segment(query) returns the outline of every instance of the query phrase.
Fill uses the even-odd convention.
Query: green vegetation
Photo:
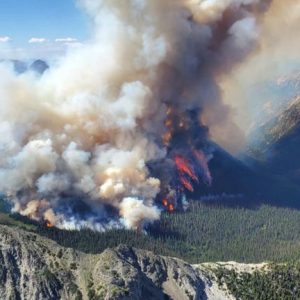
[[[148,234],[126,230],[113,230],[103,233],[93,232],[89,230],[73,231],[60,230],[55,228],[49,229],[42,225],[28,220],[23,217],[16,215],[0,218],[1,223],[22,227],[40,234],[56,241],[63,246],[70,247],[89,253],[99,253],[109,247],[114,247],[123,244],[153,251],[157,254],[179,257],[193,263],[197,263],[209,261],[227,261],[232,260],[240,262],[260,262],[265,261],[282,262],[300,259],[300,211],[293,209],[282,208],[267,206],[262,206],[256,209],[234,208],[207,205],[194,201],[185,213],[164,213],[160,221],[147,229]],[[57,253],[59,258],[64,253]]]
[[[71,294],[76,296],[76,298],[81,299],[82,299],[82,294],[77,285],[72,281],[70,281],[68,288],[68,290]]]
[[[35,229],[37,227],[35,226],[29,222],[24,222],[21,220],[16,219],[9,215],[10,214],[0,212],[0,224],[11,226],[16,226],[23,229],[28,230],[30,231]]]
[[[239,300],[263,300],[267,299],[278,300],[287,299],[285,300],[300,299],[300,264],[279,264],[277,265],[271,265],[268,270],[260,271],[256,271],[252,273],[237,273],[236,271],[223,268],[220,268],[215,271],[219,285],[223,287],[225,283],[231,293]]]
[[[58,283],[59,283],[55,275],[45,266],[40,272],[40,276],[45,278],[48,281],[46,282],[52,283],[56,285]]]
[[[164,237],[164,243],[182,257],[193,263],[208,261],[226,261],[233,260],[241,262],[254,262],[269,261],[282,262],[293,259],[300,259],[300,211],[291,209],[266,206],[262,206],[256,209],[234,208],[228,208],[220,206],[208,206],[198,202],[192,202],[188,212],[174,215],[166,214],[158,227],[160,232],[165,234],[169,233],[169,237]]]

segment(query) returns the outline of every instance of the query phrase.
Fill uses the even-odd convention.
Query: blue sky
[[[17,47],[30,50],[34,48],[34,44],[40,48],[46,43],[49,49],[51,43],[54,43],[56,39],[67,38],[73,38],[83,42],[88,36],[88,24],[86,16],[79,10],[75,0],[0,0],[0,42],[5,43],[9,43],[11,47]],[[34,40],[31,44],[27,42],[34,37],[41,40]]]

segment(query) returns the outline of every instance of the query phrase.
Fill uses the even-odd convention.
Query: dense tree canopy
[[[120,244],[124,244],[153,251],[158,254],[180,257],[192,263],[198,263],[208,261],[224,261],[253,262],[270,261],[279,262],[300,259],[299,245],[300,241],[300,211],[296,210],[266,206],[262,206],[256,209],[234,208],[219,206],[213,206],[194,201],[186,212],[164,213],[160,221],[147,228],[147,233],[124,230],[113,230],[103,233],[93,232],[89,230],[73,231],[67,231],[54,228],[49,229],[40,224],[33,224],[31,229],[56,241],[61,245],[74,248],[88,253],[98,253],[109,247],[114,247]],[[15,215],[14,220],[22,221],[28,223],[28,219]]]

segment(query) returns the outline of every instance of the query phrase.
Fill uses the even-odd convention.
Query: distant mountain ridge
[[[300,95],[292,99],[286,109],[280,113],[270,121],[257,129],[260,133],[260,137],[251,146],[249,150],[250,155],[256,159],[258,159],[262,165],[270,172],[284,177],[298,185],[300,181],[300,159],[299,155],[300,143]]]
[[[18,74],[22,74],[28,71],[32,71],[40,75],[42,75],[46,70],[50,68],[47,62],[43,60],[39,59],[37,59],[31,62],[30,62],[19,60],[6,60],[3,62],[9,62],[13,65],[14,71]]]
[[[298,69],[292,72],[284,74],[275,78],[272,80],[260,82],[260,83],[252,87],[249,91],[252,100],[251,107],[253,106],[256,110],[256,114],[252,126],[252,133],[255,139],[255,134],[258,133],[256,129],[258,129],[266,123],[270,121],[280,113],[285,110],[291,101],[300,94],[300,70]]]
[[[261,151],[267,151],[269,146],[271,147],[282,138],[293,131],[299,126],[300,120],[300,95],[290,100],[289,104],[287,106],[284,110],[280,112],[270,120],[258,127],[256,130],[260,132],[258,140],[254,143],[263,150]]]

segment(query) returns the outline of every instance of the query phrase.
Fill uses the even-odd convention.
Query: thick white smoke
[[[166,151],[159,140],[165,131],[164,122],[168,104],[176,105],[183,108],[201,107],[207,115],[207,125],[222,124],[227,120],[228,110],[220,101],[220,93],[216,79],[217,75],[241,60],[255,47],[258,36],[256,17],[257,11],[262,11],[266,1],[252,0],[208,0],[204,1],[184,0],[82,0],[80,4],[90,16],[94,25],[93,40],[70,53],[41,77],[29,72],[17,76],[6,62],[0,65],[0,189],[14,202],[14,210],[38,220],[44,219],[59,227],[73,229],[85,226],[101,231],[106,226],[125,226],[129,228],[136,228],[159,218],[160,212],[153,202],[160,189],[160,180],[150,176],[147,166],[147,162],[164,158]],[[120,220],[107,220],[109,216],[118,213]]]

